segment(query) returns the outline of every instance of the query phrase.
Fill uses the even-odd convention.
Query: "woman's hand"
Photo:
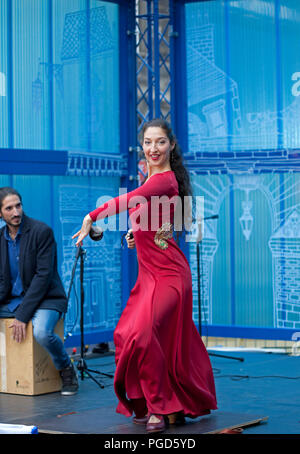
[[[126,239],[128,248],[133,249],[135,248],[135,242],[134,237],[130,238],[130,235],[132,232],[131,228],[126,235],[125,238]]]
[[[88,215],[84,218],[81,229],[74,235],[73,234],[72,239],[79,237],[78,238],[76,244],[77,248],[78,246],[82,246],[82,242],[83,240],[89,233],[93,222],[89,215]]]

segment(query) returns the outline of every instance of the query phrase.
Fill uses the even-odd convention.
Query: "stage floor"
[[[230,353],[231,356],[244,357],[244,362],[211,356],[215,377],[219,409],[210,414],[193,420],[187,418],[185,426],[169,426],[164,435],[189,434],[215,434],[227,429],[241,427],[245,434],[300,434],[299,401],[299,381],[295,378],[300,376],[300,357],[291,357],[287,355],[259,353]],[[35,425],[41,434],[115,434],[124,435],[133,434],[140,435],[145,434],[145,428],[133,424],[131,419],[115,413],[116,401],[113,389],[113,379],[105,376],[93,374],[95,378],[101,382],[104,388],[100,388],[91,378],[85,376],[82,382],[79,375],[80,389],[76,396],[62,396],[58,393],[35,396],[27,396],[7,394],[0,394],[0,423]],[[108,374],[114,374],[114,355],[110,354],[86,359],[89,368]],[[285,419],[281,417],[284,411]]]

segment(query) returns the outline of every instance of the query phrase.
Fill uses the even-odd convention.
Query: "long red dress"
[[[144,399],[149,412],[153,414],[169,414],[182,411],[185,416],[194,417],[209,413],[213,409],[217,408],[214,380],[210,360],[204,345],[192,319],[192,280],[190,268],[185,256],[173,238],[166,239],[167,248],[157,244],[155,237],[157,229],[151,226],[151,201],[153,196],[165,196],[172,197],[178,195],[178,183],[172,170],[151,176],[141,187],[109,201],[89,214],[93,220],[116,214],[127,208],[130,203],[141,203],[129,210],[136,247],[139,270],[137,281],[130,294],[128,301],[114,332],[116,369],[114,380],[115,391],[119,401],[116,411],[129,417],[134,411],[134,399]],[[161,209],[157,217],[159,228],[168,219]],[[148,224],[153,230],[138,229],[141,222],[148,214]],[[170,224],[174,219],[174,205],[170,204]]]

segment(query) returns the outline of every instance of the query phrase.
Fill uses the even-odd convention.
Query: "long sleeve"
[[[158,196],[174,196],[177,192],[174,182],[175,179],[171,170],[153,175],[146,183],[132,191],[125,193],[106,202],[93,211],[89,213],[90,217],[94,221],[102,219],[106,217],[112,216],[133,207],[138,203],[145,203],[151,200],[151,197]]]
[[[16,311],[15,315],[17,319],[26,323],[31,319],[34,313],[46,296],[49,290],[49,286],[53,278],[55,257],[55,248],[56,246],[53,232],[51,228],[45,228],[38,232],[38,236],[36,258],[36,270],[28,288],[26,288],[25,294],[22,302]]]
[[[0,259],[1,257],[0,266],[0,304],[7,302],[6,300],[10,292],[11,284],[10,286],[10,281],[9,264],[8,259],[7,242],[4,237],[3,230],[2,231],[0,235]]]

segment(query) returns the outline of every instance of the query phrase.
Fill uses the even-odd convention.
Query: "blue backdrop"
[[[209,334],[244,337],[291,339],[292,333],[300,329],[300,177],[299,171],[300,121],[300,48],[299,32],[300,4],[295,0],[218,1],[186,2],[185,8],[188,144],[187,159],[193,172],[195,193],[205,197],[205,216],[217,214],[219,219],[205,222],[205,233],[202,245],[203,252],[202,301],[202,323]],[[195,246],[191,245],[191,258],[195,275]],[[195,278],[195,304],[197,294]],[[199,316],[195,309],[195,319]]]
[[[124,90],[128,93],[130,84],[123,76],[124,88],[120,81],[120,62],[127,57],[126,30],[125,26],[127,14],[121,2],[103,2],[95,0],[52,0],[48,1],[32,0],[0,0],[0,11],[0,186],[14,186],[23,196],[25,213],[46,222],[53,227],[58,244],[59,270],[65,287],[68,292],[76,251],[71,237],[80,227],[84,215],[95,208],[99,196],[115,196],[126,181],[127,165],[128,133],[123,133],[120,126],[121,106]],[[84,323],[87,341],[99,341],[111,339],[113,330],[120,316],[122,308],[122,252],[120,246],[120,233],[110,231],[98,245],[90,240],[86,241]],[[65,323],[66,334],[70,332],[76,337],[68,339],[69,343],[78,344],[79,322],[79,263]],[[126,108],[122,103],[123,126],[126,130]],[[128,74],[128,67],[123,67]]]
[[[173,0],[175,37],[172,44],[171,75],[173,81],[172,117],[191,172],[195,194],[204,196],[205,216],[217,214],[219,219],[205,222],[201,250],[202,263],[201,321],[204,334],[219,336],[290,339],[293,333],[300,330],[300,98],[300,49],[299,30],[300,6],[297,0],[184,1]],[[120,186],[130,190],[136,182],[129,176],[136,174],[134,153],[128,151],[130,146],[136,146],[135,34],[126,32],[135,30],[133,1],[62,0],[0,0],[0,185],[15,186],[23,195],[25,212],[30,216],[43,220],[53,227],[58,244],[59,270],[67,291],[76,251],[70,236],[80,227],[83,216],[95,207],[99,196],[116,196]],[[110,339],[135,278],[135,254],[120,247],[120,232],[108,232],[100,244],[86,241],[85,282],[85,327],[87,343]],[[73,332],[68,344],[78,344],[79,322],[79,277],[77,272],[66,321],[66,332]],[[199,320],[197,277],[196,244],[188,244],[194,287],[194,320]]]

